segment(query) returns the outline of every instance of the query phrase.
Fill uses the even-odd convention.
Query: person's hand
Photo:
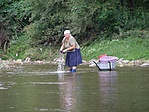
[[[62,53],[65,53],[69,50],[66,49],[62,51],[64,52]]]
[[[63,53],[63,48],[61,47],[59,51],[61,53]]]
[[[58,52],[63,53],[63,51],[61,50]]]

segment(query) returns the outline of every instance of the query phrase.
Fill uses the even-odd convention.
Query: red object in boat
[[[98,58],[99,59],[103,57],[107,56],[107,54],[101,54],[103,55],[99,55]]]

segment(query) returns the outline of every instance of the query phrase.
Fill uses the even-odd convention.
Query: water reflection
[[[64,81],[64,73],[58,73],[58,81]]]
[[[109,108],[106,107],[110,107],[110,109],[115,109],[113,108],[116,107],[117,103],[116,105],[117,101],[117,72],[115,71],[100,71],[99,74],[100,93],[101,97],[100,95],[101,100],[100,102],[102,110],[106,110],[109,111]],[[110,110],[112,111],[114,110]]]
[[[60,99],[61,108],[62,110],[60,111],[70,111],[75,109],[77,100],[76,95],[76,74],[70,74],[72,73],[68,74],[67,76],[64,76],[64,74],[60,74],[58,75],[59,77],[59,81],[65,81],[65,84],[59,85]]]

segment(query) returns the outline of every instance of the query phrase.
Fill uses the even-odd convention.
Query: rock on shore
[[[30,58],[26,58],[24,61],[20,59],[16,60],[1,60],[0,58],[0,69],[8,69],[15,68],[19,65],[23,65],[34,64],[41,64],[52,63],[48,61],[41,61],[39,60],[35,61],[31,61]]]

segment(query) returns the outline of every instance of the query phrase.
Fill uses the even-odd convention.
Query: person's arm
[[[65,38],[65,36],[62,41],[62,44],[60,48],[60,52],[62,52],[65,46],[64,44]]]
[[[64,48],[64,44],[62,44],[60,50],[61,52]]]
[[[70,51],[74,49],[75,49],[75,45],[72,45],[72,46],[62,51],[65,52]]]

